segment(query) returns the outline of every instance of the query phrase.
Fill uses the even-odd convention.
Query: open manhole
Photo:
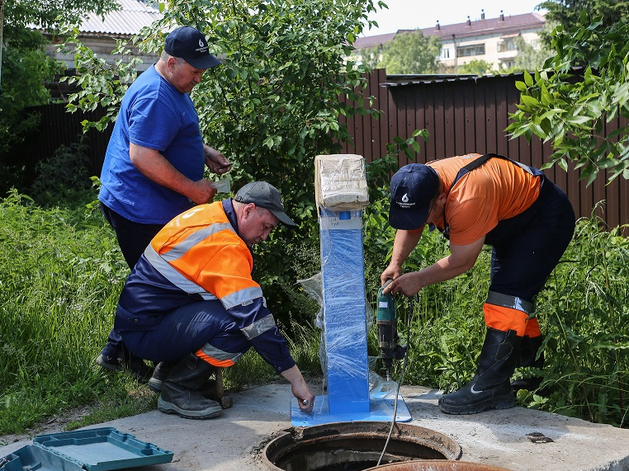
[[[268,443],[264,449],[263,460],[271,470],[296,471],[360,471],[377,466],[392,424],[384,422],[340,422],[302,428],[293,428]],[[380,463],[384,464],[415,460],[458,460],[462,452],[460,447],[454,440],[440,433],[421,427],[404,424],[395,424],[385,453]]]

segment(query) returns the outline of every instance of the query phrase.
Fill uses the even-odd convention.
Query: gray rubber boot
[[[222,407],[218,402],[204,398],[200,391],[201,387],[205,384],[209,377],[216,370],[213,366],[190,353],[176,364],[172,368],[163,384],[161,394],[158,400],[158,409],[165,413],[176,414],[183,418],[196,419],[207,419],[219,416],[222,412]]]
[[[475,414],[490,409],[506,409],[515,406],[515,401],[509,379],[514,370],[520,343],[522,338],[517,336],[515,331],[502,332],[488,327],[484,344],[480,356],[476,374],[470,382],[458,391],[442,396],[439,400],[438,405],[443,412],[456,415],[465,414]]]

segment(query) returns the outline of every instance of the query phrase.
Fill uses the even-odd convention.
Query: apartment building
[[[424,36],[436,36],[440,38],[442,46],[439,62],[443,68],[444,72],[455,73],[459,67],[473,60],[481,60],[493,65],[496,70],[512,67],[519,52],[517,38],[522,38],[526,44],[536,47],[539,39],[539,32],[544,28],[545,20],[543,15],[536,13],[530,13],[514,15],[506,15],[502,12],[498,18],[486,18],[484,11],[481,11],[480,19],[472,20],[469,15],[466,22],[448,25],[441,25],[437,22],[434,27],[421,29]],[[359,38],[354,44],[356,50],[378,48],[383,49],[385,45],[397,35],[414,31],[412,30],[399,30],[395,33]]]

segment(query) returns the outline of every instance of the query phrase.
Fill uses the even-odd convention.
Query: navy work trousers
[[[101,209],[105,218],[114,230],[122,253],[130,269],[134,269],[133,268],[148,245],[156,234],[162,229],[163,225],[155,224],[142,224],[131,221],[125,218],[101,203]]]
[[[179,360],[189,353],[194,353],[206,344],[211,343],[227,351],[227,345],[230,352],[244,353],[250,348],[251,344],[244,335],[236,326],[234,321],[227,313],[219,301],[200,301],[185,305],[163,316],[154,329],[145,331],[129,331],[121,332],[122,338],[128,349],[134,354],[140,357],[154,362]]]
[[[561,189],[545,178],[539,196],[531,207],[516,217],[500,222],[486,237],[486,243],[492,245],[491,278],[490,291],[517,297],[532,303],[534,297],[543,287],[548,277],[556,266],[572,238],[575,226],[575,214],[567,197]]]
[[[122,253],[130,269],[134,269],[133,268],[152,239],[161,229],[164,226],[153,224],[142,224],[133,222],[120,215],[105,205],[101,203],[101,209],[105,218],[114,230]],[[122,354],[122,347],[120,335],[112,329],[109,335],[107,344],[102,353],[106,356],[112,358],[119,358]]]

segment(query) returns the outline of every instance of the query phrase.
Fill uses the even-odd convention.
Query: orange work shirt
[[[462,156],[457,156],[426,163],[437,172],[447,195],[444,214],[435,224],[439,229],[444,230],[446,222],[450,227],[450,242],[454,245],[467,245],[485,236],[502,221],[517,216],[529,208],[538,198],[541,186],[541,177],[532,175],[517,165],[505,159],[494,157],[468,173],[458,180],[452,189],[452,183],[460,169],[482,155],[475,153]]]

